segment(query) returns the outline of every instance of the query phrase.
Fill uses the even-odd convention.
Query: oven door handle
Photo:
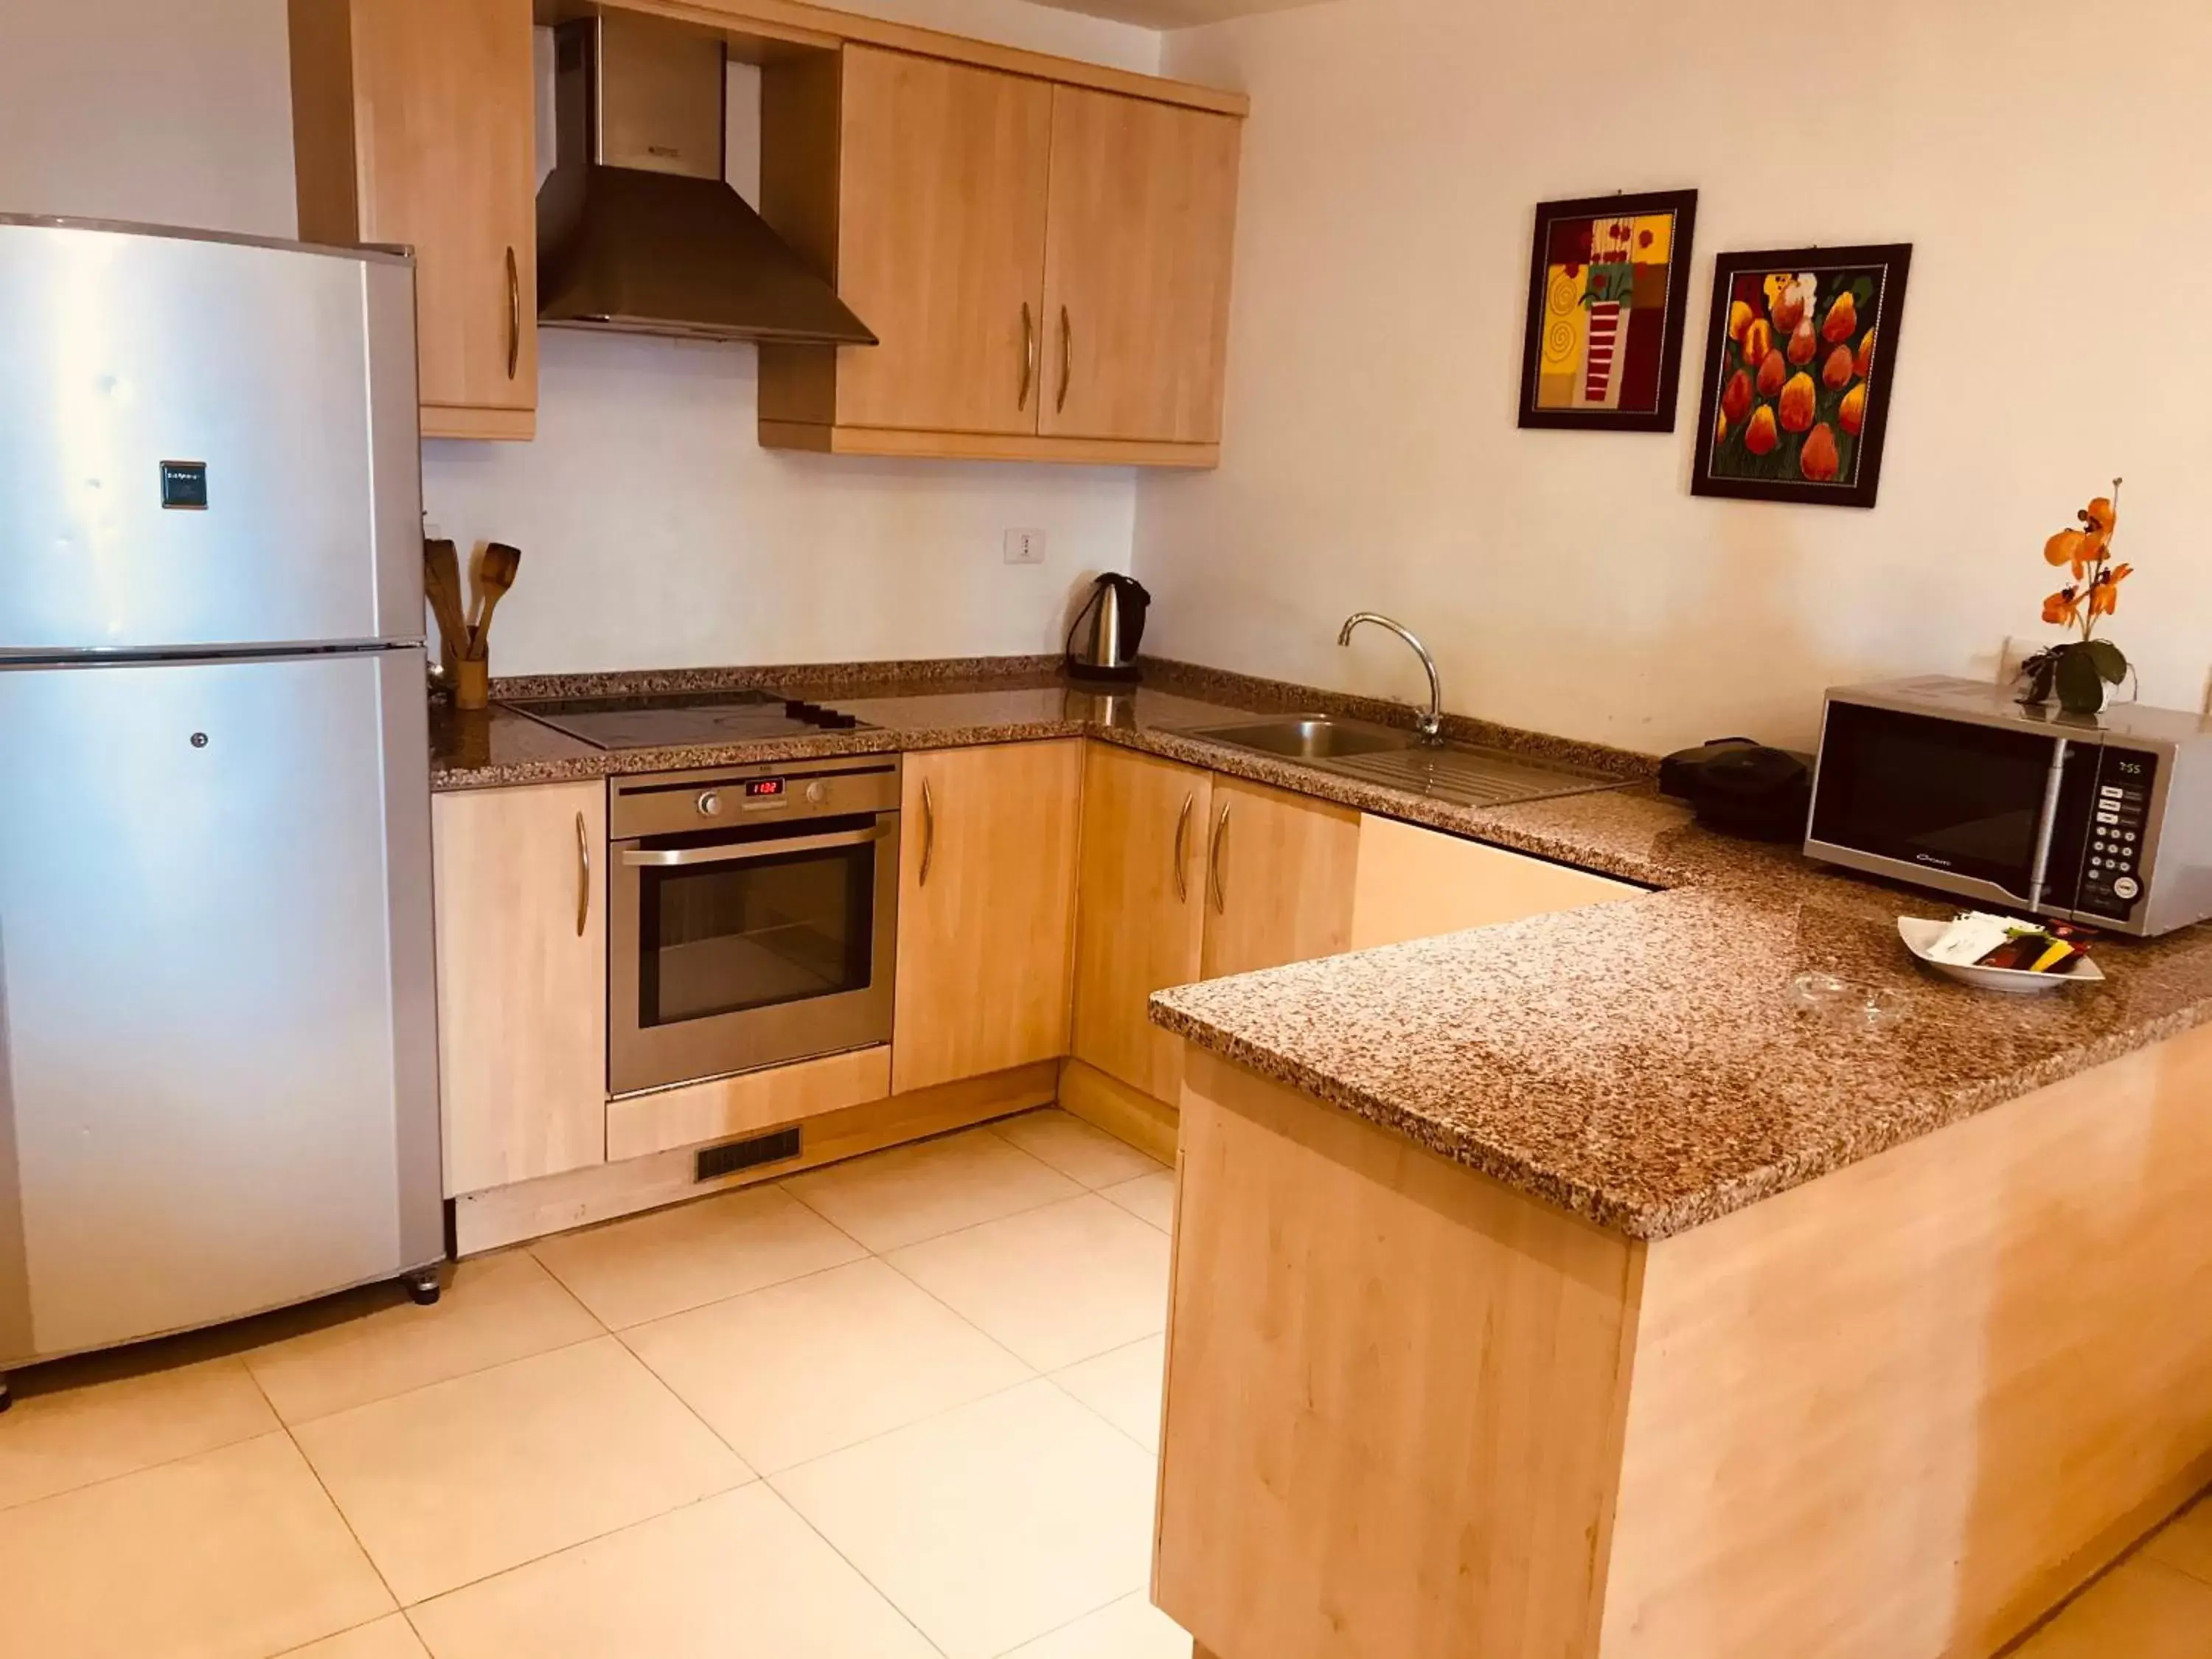
[[[883,839],[888,831],[880,824],[866,830],[777,839],[730,847],[655,850],[626,848],[621,851],[621,861],[627,867],[678,868],[757,860],[796,854],[863,846]]]

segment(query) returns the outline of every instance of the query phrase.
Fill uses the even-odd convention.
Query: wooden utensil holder
[[[489,701],[489,659],[462,657],[454,665],[453,684],[453,706],[460,711],[480,711],[488,708]]]

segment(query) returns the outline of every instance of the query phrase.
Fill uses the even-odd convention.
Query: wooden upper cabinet
[[[1063,85],[1054,89],[1044,303],[1050,335],[1042,433],[1070,437],[1211,444],[1219,442],[1242,124],[1234,118]]]
[[[447,1193],[456,1196],[596,1164],[605,1160],[607,968],[605,784],[595,782],[440,793],[433,800],[441,1076]]]
[[[822,452],[1194,467],[1217,463],[1241,118],[1176,103],[1167,82],[1158,101],[851,42],[837,52],[781,53],[763,65],[762,214],[822,274],[881,342],[875,347],[763,346],[759,428],[763,444]]]
[[[1207,772],[1103,744],[1091,744],[1086,758],[1078,908],[1076,972],[1072,1050],[1075,1057],[1162,1102],[1175,1103],[1180,1094],[1183,1042],[1149,1023],[1148,1002],[1152,992],[1199,980],[1206,911],[1205,864],[1213,779]]]
[[[1201,976],[1212,980],[1343,952],[1350,947],[1360,833],[1360,814],[1241,781],[1215,779],[1206,865],[1208,905]]]
[[[900,896],[892,1061],[892,1090],[900,1094],[1062,1056],[1068,1048],[1075,889],[1084,745],[1079,739],[908,754],[903,763]]]
[[[289,0],[295,164],[301,235],[308,241],[403,243],[415,249],[422,428],[426,436],[525,439],[533,436],[537,390],[534,98],[532,0]]]
[[[840,423],[951,432],[1036,433],[1039,400],[1044,274],[1039,253],[1045,234],[1054,88],[1041,82],[983,70],[868,48],[847,48],[842,122],[844,178],[838,272],[839,295],[883,341],[878,347],[840,348],[836,410]]]

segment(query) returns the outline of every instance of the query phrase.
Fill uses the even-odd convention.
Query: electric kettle
[[[1140,678],[1137,660],[1151,599],[1149,592],[1132,577],[1110,573],[1097,579],[1092,594],[1075,619],[1068,635],[1067,670],[1073,678],[1111,684],[1133,684]]]

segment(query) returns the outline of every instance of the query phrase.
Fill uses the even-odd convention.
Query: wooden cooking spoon
[[[521,556],[520,550],[508,544],[493,543],[487,544],[477,576],[477,619],[469,632],[466,656],[481,661],[488,657],[488,634],[494,610],[518,577]]]

